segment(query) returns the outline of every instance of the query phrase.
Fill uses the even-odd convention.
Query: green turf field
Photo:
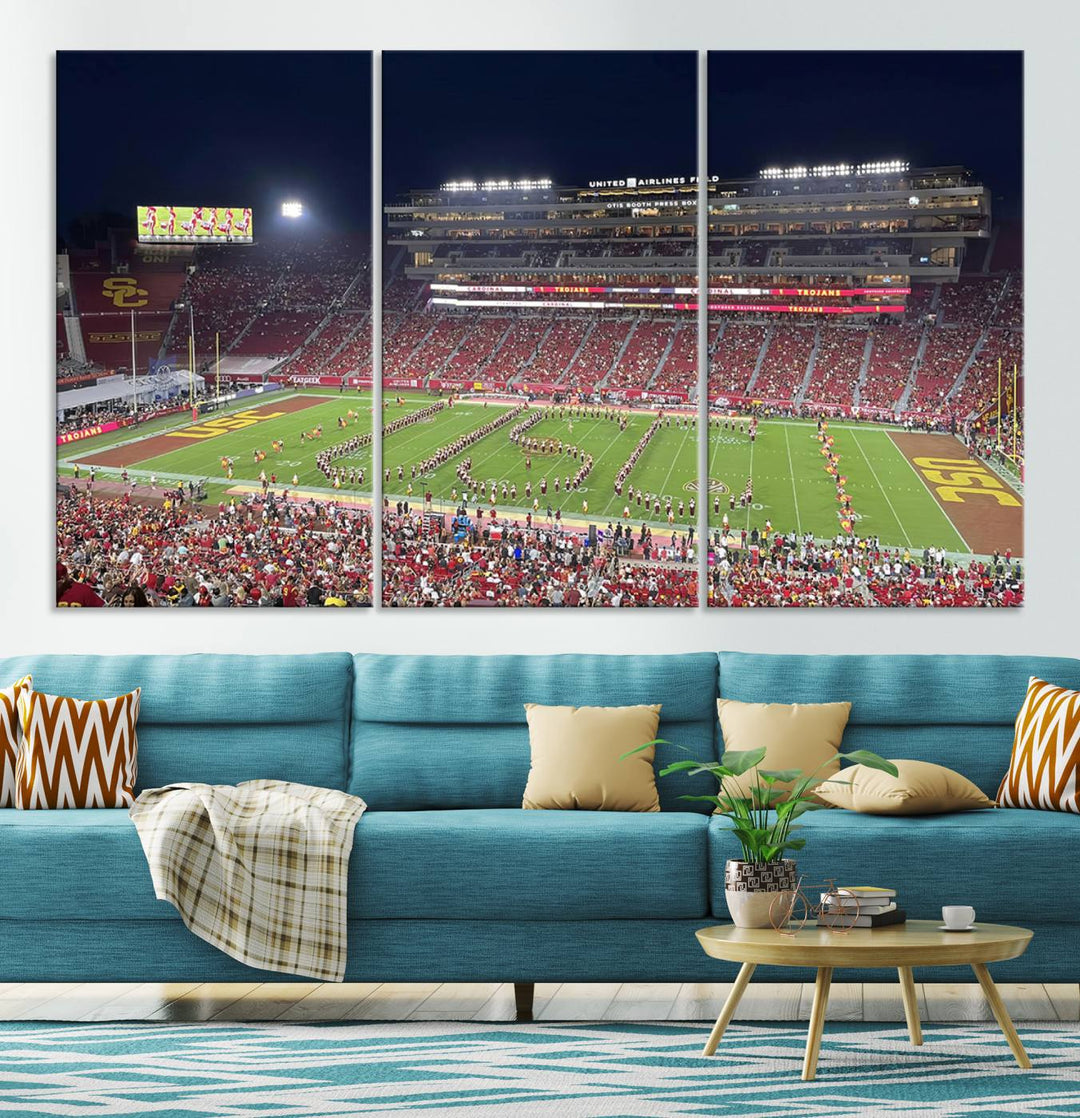
[[[835,480],[826,471],[814,422],[776,420],[762,422],[752,447],[748,435],[713,428],[710,432],[709,469],[710,481],[721,481],[728,491],[721,494],[721,515],[727,512],[732,529],[763,527],[767,517],[776,531],[813,532],[818,538],[836,534],[838,526]],[[858,535],[876,535],[889,547],[942,547],[952,553],[966,553],[970,550],[919,476],[893,442],[887,429],[864,425],[844,425],[833,422],[829,427],[853,503]],[[729,491],[739,497],[749,475],[754,479],[754,502],[752,508],[729,511]],[[714,514],[714,494],[709,497],[710,522],[719,525],[721,517]]]
[[[581,462],[567,456],[532,454],[532,471],[526,471],[526,453],[508,438],[512,423],[496,430],[415,483],[414,495],[430,489],[436,500],[452,502],[452,491],[463,489],[456,475],[457,463],[465,456],[473,457],[472,474],[479,482],[514,482],[518,488],[517,507],[532,507],[524,494],[525,482],[531,481],[542,511],[549,505],[567,515],[581,516],[584,501],[588,502],[590,519],[617,519],[628,501],[614,493],[614,478],[654,418],[652,413],[630,414],[626,431],[620,433],[617,422],[606,419],[560,417],[556,408],[527,432],[529,438],[561,440],[565,445],[573,444],[594,456],[594,467],[578,491],[554,493],[554,477],[574,476]],[[391,435],[383,443],[383,465],[392,471],[385,493],[392,498],[406,495],[411,466],[465,432],[490,421],[506,410],[504,406],[466,402],[455,404],[452,410]],[[689,524],[689,500],[696,495],[696,431],[680,429],[674,420],[656,433],[639,460],[628,482],[662,498],[671,495],[676,512],[681,498],[685,503],[681,527]],[[392,403],[384,415],[388,423],[405,412]],[[549,483],[546,497],[540,497],[539,482],[545,476]],[[398,481],[397,466],[405,467],[404,481]],[[634,519],[642,519],[636,504],[631,509]],[[649,520],[666,523],[666,514]]]
[[[571,419],[554,409],[527,434],[575,444],[594,456],[595,466],[580,491],[554,493],[553,478],[575,474],[579,463],[568,456],[533,455],[532,471],[526,472],[524,451],[508,439],[511,424],[493,431],[431,473],[412,481],[414,503],[427,490],[448,507],[461,487],[454,470],[463,456],[473,457],[472,475],[482,482],[517,483],[517,509],[529,508],[523,489],[529,479],[542,508],[562,509],[564,516],[580,518],[587,499],[589,520],[616,520],[628,502],[633,520],[666,525],[666,514],[646,516],[636,502],[615,495],[613,479],[654,417],[653,413],[631,413],[625,433],[610,419]],[[161,482],[207,477],[212,500],[218,500],[230,485],[257,485],[260,467],[289,486],[295,473],[302,488],[330,492],[327,480],[314,466],[317,451],[365,430],[371,394],[305,391],[299,394],[313,406],[248,428],[179,446],[141,462],[137,443],[132,445],[131,473],[155,473]],[[753,447],[747,434],[713,428],[709,431],[709,479],[721,485],[720,506],[734,529],[762,527],[767,517],[775,530],[832,535],[839,529],[834,481],[825,471],[813,422],[763,420]],[[887,546],[939,546],[958,554],[970,550],[883,427],[835,423],[829,425],[854,504],[859,535],[877,534]],[[508,404],[466,399],[430,418],[385,437],[382,464],[392,472],[384,494],[392,500],[406,497],[412,466],[452,441],[504,413]],[[657,433],[627,479],[629,485],[686,505],[676,525],[685,529],[690,524],[689,500],[697,495],[697,429],[684,429],[674,420]],[[129,431],[120,432],[56,448],[60,473],[70,473],[72,463],[132,438]],[[432,397],[416,393],[401,399],[388,391],[385,424],[433,403]],[[141,439],[186,426],[190,422],[179,414],[152,422],[139,431]],[[728,512],[728,493],[741,494],[748,474],[754,477],[754,507]],[[373,485],[371,447],[336,463],[366,470],[365,494]],[[321,422],[325,431],[321,442],[300,445],[299,433]],[[360,422],[340,432],[335,423],[350,407],[361,412]],[[266,406],[285,396],[244,400],[231,410]],[[223,454],[235,458],[233,483],[226,483],[220,462]],[[251,456],[254,447],[268,451],[266,461],[256,467]],[[282,437],[287,446],[281,455],[270,452],[271,441]],[[707,500],[711,522],[718,525],[711,492]],[[548,477],[547,498],[540,497],[539,481]],[[397,466],[404,467],[404,480],[398,481]],[[509,511],[508,503],[499,501],[497,508]]]
[[[290,484],[295,474],[301,487],[330,491],[328,481],[315,465],[315,457],[321,449],[370,430],[371,393],[324,393],[306,391],[301,394],[314,405],[294,413],[205,440],[189,442],[176,438],[177,449],[141,460],[139,446],[128,429],[56,448],[60,473],[70,474],[73,464],[106,449],[130,442],[132,459],[128,470],[135,478],[153,472],[161,482],[207,478],[209,495],[217,500],[230,485],[257,485],[260,470],[277,473],[279,484]],[[168,431],[182,430],[190,425],[190,418],[182,413],[151,421],[139,429],[139,442]],[[372,484],[372,449],[366,446],[355,455],[338,460],[338,465],[365,469],[365,485],[353,487],[356,493],[370,493]],[[272,396],[250,397],[227,409],[205,414],[201,423],[249,409],[268,407],[284,397]],[[321,442],[300,443],[300,431],[308,431],[321,421],[324,431]],[[337,417],[345,417],[349,409],[359,413],[359,420],[343,431],[337,428]],[[227,482],[221,463],[223,455],[235,459],[233,482]],[[252,452],[256,447],[267,452],[266,460],[256,466]],[[285,450],[279,454],[270,449],[275,439],[285,440]],[[98,476],[109,477],[119,472],[115,469],[102,468]]]

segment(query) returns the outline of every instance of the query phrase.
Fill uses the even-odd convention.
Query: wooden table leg
[[[816,1070],[833,971],[831,966],[818,968],[803,1067],[801,1077],[803,1081],[815,1080]]]
[[[985,964],[975,963],[972,967],[997,1022],[1002,1031],[1019,1066],[1024,1069],[1031,1068],[1031,1062],[1018,1035],[1005,1005],[993,981]]]
[[[912,1044],[918,1046],[923,1043],[919,1010],[912,968],[901,966],[898,971],[905,1016]]]
[[[730,1022],[735,1012],[756,967],[756,963],[744,962],[704,1047],[702,1055],[707,1057],[713,1054],[727,1026]]]

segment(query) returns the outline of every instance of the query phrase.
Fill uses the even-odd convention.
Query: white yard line
[[[797,494],[797,488],[788,432],[786,425],[785,427],[785,440],[789,465],[789,472],[792,488],[795,512],[796,528],[798,535],[802,536],[802,531]]]
[[[662,488],[666,491],[676,464],[681,454],[686,442],[686,440],[690,433],[689,429],[684,432],[683,437],[676,452],[672,457],[672,464],[668,471]],[[665,493],[661,495],[668,496]]]
[[[852,431],[852,436],[870,471],[872,476],[894,517],[899,528],[905,539],[909,549],[914,547],[903,523],[896,511],[884,487],[881,483],[872,464],[854,431]]]
[[[750,441],[750,451],[748,471],[748,475],[752,484],[753,474],[754,442]],[[751,527],[750,520],[752,511],[753,501],[747,503],[746,530],[749,531]]]

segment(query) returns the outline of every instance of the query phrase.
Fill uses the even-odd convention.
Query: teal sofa
[[[1080,690],[1080,660],[1031,657],[792,656],[726,653],[661,656],[405,656],[329,654],[282,656],[29,656],[0,659],[0,682],[31,672],[39,689],[94,698],[142,686],[138,788],[183,781],[233,782],[263,776],[347,789],[367,800],[350,861],[348,981],[515,981],[527,1015],[529,983],[537,981],[730,981],[735,970],[703,955],[692,932],[725,919],[723,863],[738,852],[724,822],[679,795],[712,790],[707,778],[680,776],[660,780],[661,813],[524,812],[519,807],[530,763],[524,702],[593,705],[663,703],[660,736],[700,757],[717,757],[722,748],[715,712],[716,695],[747,701],[853,702],[844,746],[873,748],[886,756],[934,760],[960,770],[992,797],[1009,760],[1013,721],[1032,673]],[[187,931],[170,905],[156,900],[135,831],[124,810],[32,812],[0,809],[0,981],[219,981],[284,978],[235,963]],[[1004,982],[1080,980],[1080,914],[1075,899],[1080,850],[1080,818],[1050,812],[995,810],[922,818],[882,818],[836,810],[806,816],[808,845],[798,862],[809,880],[896,885],[910,916],[934,917],[944,902],[972,903],[980,920],[1019,923],[1036,931],[1028,953],[995,969]],[[668,744],[658,752],[658,765],[688,755]],[[963,969],[934,971],[936,980],[969,980]],[[770,977],[805,979],[805,972],[777,970]],[[854,973],[852,979],[888,978],[879,972]]]

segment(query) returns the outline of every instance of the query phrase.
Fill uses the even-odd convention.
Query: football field
[[[926,547],[943,548],[952,554],[990,553],[995,547],[1022,555],[1022,497],[985,467],[969,464],[963,443],[948,434],[907,434],[894,428],[832,421],[828,428],[852,504],[855,534],[879,537],[884,546],[920,551]],[[763,528],[767,518],[775,531],[812,532],[818,538],[834,536],[840,531],[836,481],[829,473],[814,421],[770,420],[761,422],[755,442],[737,430],[709,430],[710,523],[718,525],[726,512],[733,530]],[[740,497],[748,477],[753,477],[753,501],[751,507],[730,509],[730,493]],[[962,484],[958,492],[949,492],[949,480]],[[713,512],[719,489],[720,515]]]
[[[204,414],[196,424],[179,413],[148,423],[133,436],[131,427],[101,437],[57,447],[60,472],[69,474],[74,463],[96,467],[102,477],[114,477],[123,467],[140,480],[154,474],[161,485],[205,478],[215,499],[236,486],[258,486],[260,471],[277,475],[277,486],[291,486],[294,475],[301,489],[332,491],[327,477],[316,467],[316,454],[330,446],[371,430],[371,393],[304,393],[250,397],[230,408]],[[372,448],[368,446],[336,461],[334,465],[365,470],[365,485],[350,487],[354,493],[371,493]],[[233,480],[228,481],[222,458],[233,458]],[[322,424],[322,436],[307,438]],[[283,450],[274,452],[272,444],[280,439]],[[266,455],[260,462],[255,459],[257,449]],[[346,422],[347,428],[338,428],[339,418]]]
[[[563,453],[530,452],[508,438],[514,422],[500,427],[413,483],[414,498],[429,490],[437,501],[452,503],[455,490],[460,499],[463,487],[456,474],[457,465],[464,457],[472,457],[471,475],[483,485],[517,485],[517,501],[499,501],[497,507],[532,508],[532,499],[525,499],[525,485],[530,482],[541,512],[560,510],[567,516],[581,517],[587,501],[589,519],[612,520],[620,518],[629,498],[616,496],[613,480],[657,415],[651,412],[616,413],[617,419],[573,416],[572,409],[544,408],[545,417],[528,429],[526,438],[563,443]],[[465,400],[429,419],[388,436],[383,443],[383,466],[392,472],[384,491],[390,498],[405,497],[412,466],[462,435],[506,413],[507,405]],[[669,495],[676,513],[682,499],[685,513],[676,526],[689,526],[689,500],[697,497],[697,430],[673,417],[656,432],[635,465],[623,493],[632,485],[660,498],[663,508]],[[565,480],[573,477],[581,463],[580,452],[594,456],[593,469],[578,489],[567,492]],[[637,505],[630,506],[633,519],[666,524],[666,514],[645,517]],[[391,399],[384,418],[389,422],[404,413]],[[570,445],[580,448],[576,459],[565,451]],[[547,495],[540,494],[541,480],[547,480]],[[626,431],[619,431],[619,419],[626,417]],[[415,407],[418,401],[405,400],[404,409]],[[404,479],[398,480],[398,466],[403,468]]]
[[[409,499],[416,505],[427,491],[446,509],[466,496],[455,469],[464,457],[472,458],[471,475],[487,490],[493,482],[499,490],[498,512],[524,514],[537,499],[542,516],[551,507],[573,523],[617,521],[629,504],[631,520],[665,528],[668,497],[676,513],[675,527],[684,530],[691,524],[690,501],[699,499],[697,469],[698,428],[677,415],[667,416],[631,470],[621,497],[615,494],[613,480],[657,415],[647,410],[583,416],[572,409],[541,404],[487,433],[427,474],[418,465],[455,441],[506,415],[514,404],[469,397],[387,435],[383,440],[384,495],[392,501]],[[130,429],[57,448],[59,472],[94,463],[106,478],[126,467],[134,478],[155,475],[161,485],[206,478],[212,499],[258,486],[260,470],[277,475],[277,485],[330,495],[335,492],[315,463],[318,452],[370,430],[371,394],[306,391],[251,397],[227,411],[208,413],[195,424],[181,414],[149,422],[133,436]],[[885,546],[920,550],[931,545],[959,555],[1007,549],[1022,555],[1022,497],[984,467],[967,462],[963,445],[950,435],[906,433],[875,425],[832,422],[828,430],[852,504],[856,534],[877,535]],[[739,425],[709,429],[709,516],[714,527],[727,512],[732,530],[763,528],[767,518],[775,531],[836,535],[839,529],[837,492],[812,421],[763,420],[754,443]],[[387,426],[437,402],[426,394],[399,395],[387,390],[382,420]],[[334,460],[335,466],[365,470],[365,484],[346,485],[339,495],[370,496],[374,485],[370,445]],[[540,410],[543,417],[526,431],[526,438],[563,444],[563,452],[527,451],[509,437],[514,424]],[[584,454],[593,455],[593,469],[579,489],[567,492],[565,481],[577,472]],[[631,486],[662,502],[659,516],[629,495]],[[753,478],[753,501],[748,508],[737,504],[748,477]],[[503,483],[517,487],[516,499],[501,497]],[[233,478],[228,481],[221,461],[233,458]],[[322,424],[322,435],[300,440]],[[580,449],[577,459],[566,452],[572,445]]]

